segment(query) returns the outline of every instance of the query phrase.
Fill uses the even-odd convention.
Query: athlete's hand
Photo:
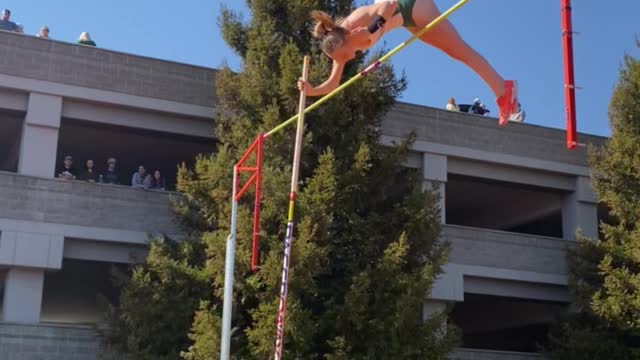
[[[298,86],[299,91],[303,91],[308,90],[308,83],[304,81],[304,80],[300,78],[297,83],[297,88]]]
[[[370,35],[368,29],[365,27],[359,27],[357,28],[352,30],[350,34],[353,36],[368,36]]]
[[[351,31],[350,34],[352,38],[352,42],[358,47],[362,49],[365,49],[371,46],[374,41],[373,39],[379,37],[382,32],[376,32],[375,34],[371,34],[367,28],[363,27],[359,27]]]

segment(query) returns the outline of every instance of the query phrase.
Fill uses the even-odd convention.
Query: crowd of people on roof
[[[474,99],[473,104],[462,104],[458,105],[453,97],[450,97],[444,109],[451,111],[462,112],[469,113],[484,116],[490,112],[482,102],[479,98]],[[519,102],[518,107],[516,112],[510,116],[509,121],[516,122],[524,122],[526,115]]]
[[[0,19],[0,31],[6,31],[20,33],[25,34],[24,26],[22,24],[11,21],[11,11],[8,9],[3,9]],[[87,32],[82,32],[76,42],[78,44],[90,46],[96,46],[96,44],[91,38],[90,34]],[[45,26],[40,27],[37,37],[45,39],[49,39],[50,30],[48,26],[44,25]]]

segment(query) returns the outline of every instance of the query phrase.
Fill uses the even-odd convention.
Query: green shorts
[[[397,0],[398,8],[394,14],[401,13],[403,20],[403,27],[415,27],[416,25],[412,17],[413,9],[416,0]]]

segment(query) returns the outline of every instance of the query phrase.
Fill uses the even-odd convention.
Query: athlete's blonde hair
[[[321,47],[324,52],[328,54],[332,52],[343,45],[345,41],[346,30],[340,26],[342,19],[335,20],[325,12],[315,10],[317,11],[312,11],[311,16],[315,23],[312,32],[313,36],[321,40]]]

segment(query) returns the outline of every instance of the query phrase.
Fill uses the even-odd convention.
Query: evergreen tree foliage
[[[423,189],[421,172],[404,166],[413,140],[411,135],[393,147],[380,144],[381,122],[407,85],[404,76],[397,77],[392,66],[384,65],[314,112],[307,114],[291,261],[284,350],[286,359],[444,359],[456,344],[457,332],[442,313],[424,321],[421,308],[446,258],[448,245],[440,240],[440,216],[435,192]],[[328,77],[331,64],[310,35],[310,10],[322,9],[336,16],[347,15],[355,4],[346,0],[247,0],[251,15],[249,20],[223,6],[219,21],[225,41],[243,59],[240,71],[223,68],[217,74],[216,134],[220,144],[213,154],[199,156],[193,169],[179,167],[177,190],[183,194],[172,206],[178,220],[189,241],[174,243],[175,251],[161,251],[169,245],[153,244],[149,260],[139,266],[123,292],[120,305],[114,309],[114,322],[124,329],[120,340],[134,359],[163,359],[180,352],[186,360],[218,358],[226,243],[231,211],[232,167],[259,133],[266,132],[296,112],[299,94],[295,83],[300,76],[303,55],[312,55],[310,81],[316,84]],[[232,335],[232,352],[235,359],[270,359],[273,355],[295,130],[295,125],[270,137],[265,143],[261,213],[261,265],[256,274],[250,271],[253,196],[251,192],[239,202]],[[354,75],[381,53],[361,54],[345,68],[345,79]],[[143,330],[150,319],[149,312],[156,323],[145,334]]]
[[[640,60],[629,55],[624,56],[624,66],[620,69],[618,82],[614,90],[609,109],[609,114],[612,136],[602,148],[591,148],[589,152],[589,162],[592,168],[592,185],[598,200],[609,212],[610,221],[600,223],[600,239],[590,239],[580,235],[576,249],[570,253],[571,287],[577,313],[558,323],[550,335],[551,347],[555,359],[640,359]]]

